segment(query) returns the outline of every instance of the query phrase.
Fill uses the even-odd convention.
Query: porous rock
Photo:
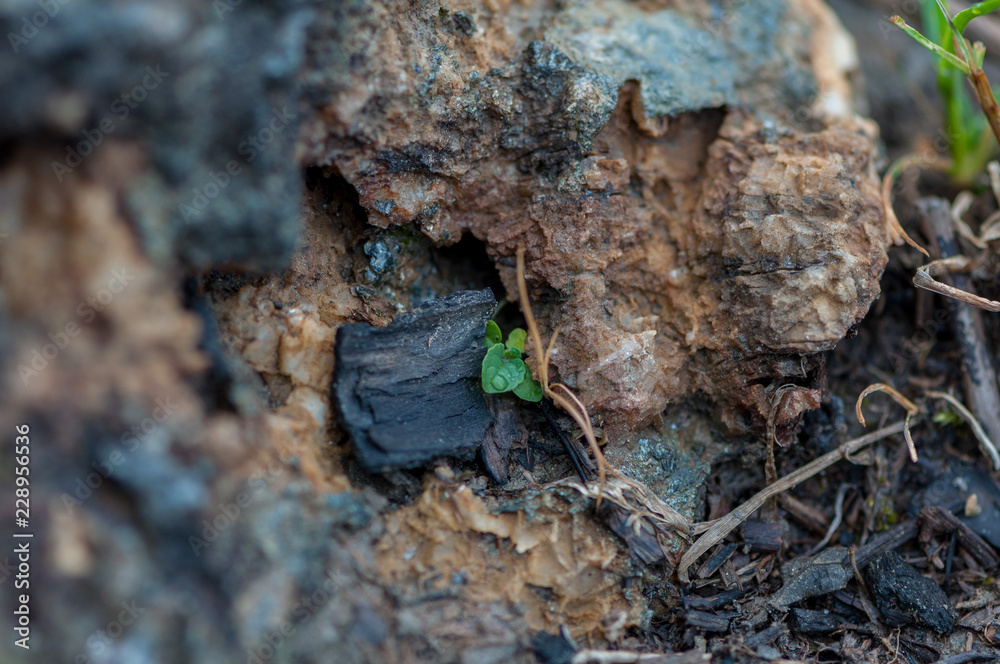
[[[708,395],[732,430],[763,429],[775,397],[764,386],[797,378],[801,394],[787,395],[774,423],[780,437],[818,402],[824,379],[817,353],[831,348],[861,319],[876,296],[887,245],[874,166],[876,134],[871,125],[852,114],[845,75],[842,30],[823,5],[812,0],[747,2],[713,15],[706,6],[677,2],[665,7],[609,0],[545,7],[501,4],[489,11],[462,5],[462,16],[428,4],[400,13],[392,5],[355,0],[323,16],[318,29],[330,37],[313,45],[307,89],[322,111],[308,124],[308,162],[333,166],[357,191],[371,223],[381,226],[412,224],[437,243],[453,243],[468,231],[486,243],[512,300],[517,294],[510,259],[519,245],[526,247],[528,289],[544,332],[561,329],[552,360],[554,375],[577,390],[587,405],[614,429],[634,429],[670,404],[694,394]]]

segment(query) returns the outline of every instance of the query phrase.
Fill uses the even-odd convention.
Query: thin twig
[[[858,597],[864,611],[872,624],[876,626],[876,632],[879,638],[889,651],[893,649],[891,643],[887,641],[884,635],[884,629],[881,623],[881,615],[874,603],[870,592],[868,586],[863,577],[858,566],[856,556],[856,548],[852,546],[849,550],[849,556],[850,564],[853,570],[855,579],[858,584],[860,591]]]
[[[835,506],[835,513],[834,518],[826,532],[822,540],[809,550],[806,555],[811,556],[823,549],[829,543],[841,524],[843,516],[843,508],[847,490],[855,488],[852,484],[844,484],[839,488]]]
[[[929,256],[928,252],[911,238],[902,227],[893,209],[892,196],[892,187],[897,176],[905,170],[914,166],[925,166],[945,169],[950,166],[949,162],[938,157],[929,158],[921,154],[913,153],[902,157],[892,164],[885,174],[882,184],[882,201],[888,238],[890,243],[896,245],[905,242],[925,255]]]
[[[996,139],[1000,144],[1000,109],[994,96],[989,82],[983,70],[973,61],[969,61],[970,73],[969,77],[981,106]]]
[[[524,245],[518,247],[516,257],[518,288],[522,310],[535,351],[536,364],[543,395],[568,413],[582,430],[594,456],[598,468],[599,488],[604,486],[609,466],[597,442],[587,409],[569,388],[561,384],[549,384],[548,362],[554,346],[556,333],[554,333],[547,348],[543,350],[541,335],[530,304],[524,270]],[[599,490],[597,500],[597,509],[600,509],[601,499]],[[617,475],[612,468],[612,473]]]
[[[642,653],[626,651],[592,650],[582,650],[572,655],[571,664],[698,664],[711,662],[713,656],[709,653],[696,651],[676,654]]]
[[[701,536],[685,554],[678,567],[678,574],[681,581],[687,584],[688,580],[687,570],[697,559],[749,517],[766,502],[769,498],[793,487],[839,461],[883,438],[903,431],[904,423],[899,422],[844,443],[839,448],[821,456],[759,492],[744,503],[719,520]]]
[[[933,278],[927,270],[927,265],[917,269],[913,279],[913,284],[920,288],[934,292],[990,312],[1000,312],[1000,302],[990,300],[938,281]]]
[[[568,437],[561,427],[555,419],[550,407],[546,401],[542,400],[539,404],[541,411],[550,425],[555,431],[563,447],[566,454],[570,459],[576,471],[582,482],[587,482],[589,479],[584,470],[582,461],[578,457],[579,452],[572,441]]]

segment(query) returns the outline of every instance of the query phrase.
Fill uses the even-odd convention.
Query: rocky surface
[[[843,69],[851,60],[825,7],[814,1],[585,3],[259,2],[160,5],[133,0],[112,5],[79,0],[35,20],[40,3],[6,3],[0,13],[14,55],[0,59],[4,155],[0,170],[0,426],[28,423],[32,433],[33,661],[327,661],[332,651],[345,662],[531,662],[534,631],[632,647],[681,642],[672,621],[677,599],[661,568],[641,567],[593,514],[593,501],[564,486],[546,486],[569,468],[534,426],[535,443],[519,441],[509,482],[499,491],[474,464],[379,478],[357,467],[330,403],[337,328],[364,321],[380,327],[432,297],[491,286],[499,297],[515,295],[511,256],[524,244],[531,296],[545,332],[560,328],[554,370],[603,418],[609,457],[694,518],[713,457],[733,451],[709,422],[721,419],[731,432],[760,431],[770,419],[781,443],[821,394],[824,373],[815,353],[836,344],[876,297],[886,242],[876,201],[873,131],[852,114]],[[681,411],[682,426],[659,417],[668,405]],[[5,639],[3,658],[21,657]]]
[[[810,355],[832,347],[863,316],[876,296],[887,244],[878,203],[873,129],[852,116],[843,66],[853,52],[825,8],[814,2],[739,3],[728,8],[674,6],[658,8],[621,2],[571,3],[559,11],[513,4],[459,11],[426,4],[407,12],[359,1],[323,17],[332,38],[311,45],[314,73],[306,84],[311,99],[322,100],[321,111],[306,127],[309,161],[330,166],[356,188],[371,223],[381,226],[412,224],[438,243],[452,243],[468,231],[483,242],[498,265],[509,297],[517,297],[508,260],[519,244],[528,248],[528,278],[545,329],[562,331],[553,359],[558,374],[615,428],[632,429],[691,394],[703,393],[723,404],[722,414],[733,432],[763,425],[771,406],[762,384],[796,381],[805,388],[822,387],[822,370]],[[777,426],[794,424],[801,411],[817,405],[815,392],[798,397],[801,408],[783,408]],[[810,29],[820,34],[808,50]]]

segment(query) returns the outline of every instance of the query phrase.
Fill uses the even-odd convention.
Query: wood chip
[[[921,510],[919,517],[922,532],[920,540],[926,542],[935,534],[950,533],[955,532],[959,544],[968,551],[985,570],[990,571],[1000,565],[1000,558],[991,546],[956,516],[949,511],[939,507],[926,507]]]
[[[685,618],[688,626],[693,627],[712,632],[723,632],[728,631],[730,622],[728,618],[712,613],[692,610],[685,613]]]

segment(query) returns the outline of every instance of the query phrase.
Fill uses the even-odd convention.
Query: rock
[[[439,244],[450,244],[469,232],[487,244],[511,300],[517,295],[510,259],[519,244],[526,247],[529,292],[544,332],[561,329],[552,361],[554,377],[569,384],[617,439],[693,393],[708,396],[731,431],[763,430],[772,406],[762,386],[794,377],[801,388],[787,394],[774,422],[780,442],[822,398],[821,351],[829,350],[862,318],[877,295],[887,242],[874,166],[876,132],[852,113],[846,75],[835,63],[849,61],[850,42],[828,10],[814,1],[744,3],[713,17],[703,6],[652,8],[618,0],[567,4],[533,15],[520,5],[454,14],[427,5],[404,12],[401,4],[354,1],[320,13],[306,90],[322,112],[309,120],[307,163],[330,164],[357,190],[370,222],[379,226],[411,225]]]
[[[874,601],[888,626],[893,628],[915,623],[932,629],[940,634],[950,632],[955,622],[954,611],[946,595],[934,581],[921,575],[898,554],[890,551],[875,559],[863,572]]]
[[[481,366],[486,350],[483,344],[484,329],[497,303],[490,289],[479,291],[462,291],[427,303],[397,318],[384,329],[364,324],[351,324],[340,327],[337,333],[334,392],[341,423],[353,438],[357,457],[370,471],[415,466],[442,455],[460,455],[478,448],[493,417],[488,411],[480,383]]]
[[[10,3],[0,8],[0,25],[16,55],[0,62],[0,86],[5,102],[0,110],[0,138],[46,134],[58,142],[48,151],[44,176],[61,183],[100,174],[107,180],[133,179],[123,196],[147,251],[157,260],[204,268],[223,263],[258,270],[279,269],[291,258],[300,228],[298,207],[303,185],[292,153],[300,119],[295,74],[303,61],[308,12],[294,2],[201,5],[194,2],[162,4],[131,0],[111,5],[91,0],[47,6]],[[128,150],[127,160],[109,154],[117,148]]]

